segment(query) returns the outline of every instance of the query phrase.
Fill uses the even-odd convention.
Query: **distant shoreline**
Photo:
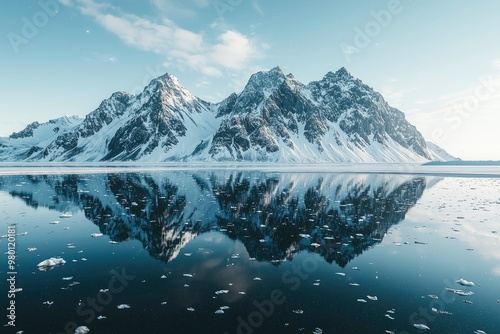
[[[118,162],[80,163],[0,163],[0,176],[5,175],[82,174],[117,173],[148,172],[148,173],[161,172],[208,172],[212,171],[231,172],[293,173],[326,173],[349,174],[382,174],[451,177],[485,177],[496,178],[500,177],[500,163],[492,164],[466,164],[460,160],[461,165],[455,162],[436,164],[432,163],[420,164],[374,163],[345,163],[333,164],[329,163],[319,164],[283,164],[261,163],[181,163],[166,163]]]

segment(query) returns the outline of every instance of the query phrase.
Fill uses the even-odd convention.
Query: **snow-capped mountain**
[[[304,85],[294,78],[292,74],[285,75],[278,66],[268,71],[253,74],[242,92],[233,94],[218,104],[203,101],[192,94],[171,74],[166,74],[151,81],[142,93],[134,96],[123,92],[114,93],[83,119],[65,117],[42,124],[34,122],[20,132],[12,134],[9,138],[0,138],[0,161],[211,161],[262,161],[287,163],[334,162],[421,162],[454,159],[435,144],[428,144],[416,128],[407,121],[402,112],[388,105],[381,95],[342,68],[335,73],[329,72],[320,80]]]

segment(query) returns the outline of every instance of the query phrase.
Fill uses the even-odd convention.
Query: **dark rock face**
[[[349,74],[345,68],[327,74],[320,80],[305,85],[296,80],[291,74],[286,75],[278,66],[269,71],[254,73],[241,93],[233,94],[218,104],[211,104],[196,97],[184,88],[174,76],[167,74],[151,81],[141,94],[135,96],[122,92],[115,92],[75,126],[53,126],[53,139],[39,138],[43,145],[33,142],[25,145],[15,157],[22,160],[89,161],[173,160],[192,161],[262,161],[303,162],[368,161],[382,162],[386,155],[391,162],[413,162],[431,159],[430,152],[424,139],[417,129],[406,120],[402,112],[388,105],[381,95]],[[20,140],[32,137],[42,124],[34,122],[21,131],[11,135],[9,140]],[[15,143],[3,141],[0,145],[0,160],[6,160],[2,152],[13,152]]]
[[[9,137],[9,138],[13,139],[24,138],[33,136],[33,130],[37,129],[40,125],[40,123],[38,122],[34,122],[30,124],[27,127],[21,131],[12,133]]]
[[[268,72],[260,72],[252,76],[242,93],[232,95],[220,104],[218,116],[224,117],[221,127],[214,137],[210,152],[213,156],[226,150],[232,158],[240,160],[246,150],[256,146],[269,153],[279,151],[278,139],[291,149],[295,149],[290,137],[299,135],[299,128],[303,129],[303,135],[309,143],[315,144],[319,152],[323,152],[324,137],[330,129],[332,123],[338,123],[338,128],[346,134],[350,143],[343,143],[336,129],[332,137],[325,139],[339,146],[352,144],[362,148],[369,145],[374,141],[384,145],[389,137],[403,147],[410,149],[428,160],[425,141],[416,128],[407,122],[402,112],[389,106],[382,96],[359,80],[354,78],[343,68],[334,73],[330,72],[322,80],[313,82],[306,86],[295,80],[292,75],[285,76],[278,66]]]

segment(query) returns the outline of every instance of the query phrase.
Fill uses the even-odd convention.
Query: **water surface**
[[[214,171],[192,171],[0,176],[1,235],[7,233],[7,225],[16,224],[17,265],[16,285],[23,290],[16,293],[16,329],[5,327],[6,332],[43,333],[72,333],[75,326],[85,325],[94,333],[386,333],[418,333],[413,324],[424,323],[435,333],[472,333],[479,329],[491,334],[500,332],[500,257],[498,232],[500,217],[500,178],[443,177],[379,174],[287,173]],[[36,264],[51,257],[63,257],[66,263],[47,271],[39,271]],[[463,286],[455,282],[461,278],[473,282],[475,286]],[[0,238],[2,254],[7,252],[7,238]],[[0,270],[3,277],[8,277],[6,263]],[[1,308],[8,303],[6,286]]]

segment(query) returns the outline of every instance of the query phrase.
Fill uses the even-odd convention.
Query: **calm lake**
[[[9,302],[15,301],[15,327],[1,327],[1,333],[74,333],[77,326],[85,326],[95,333],[423,333],[413,325],[426,325],[431,333],[500,333],[500,232],[500,178],[419,176],[415,175],[212,171],[208,170],[86,174],[0,176],[0,240],[2,281],[15,276],[15,292],[9,293],[11,282],[1,284],[3,326],[8,324]],[[9,238],[15,238],[15,268],[8,268]],[[55,258],[44,266],[37,265],[50,258]]]

